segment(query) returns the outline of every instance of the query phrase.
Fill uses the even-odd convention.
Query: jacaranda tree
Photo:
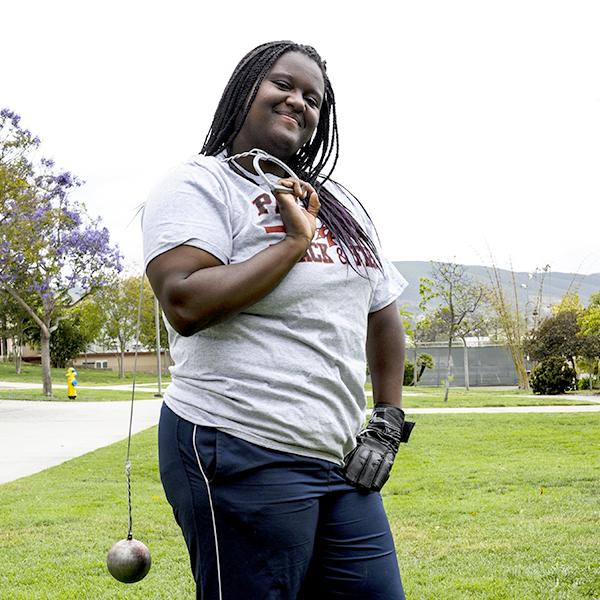
[[[83,204],[73,199],[68,193],[82,183],[69,172],[58,170],[52,160],[38,156],[40,140],[20,125],[20,116],[7,109],[1,109],[0,114],[0,288],[11,296],[27,313],[40,329],[40,342],[44,395],[52,396],[52,386],[50,370],[50,338],[67,310],[104,285],[111,275],[121,270],[121,258],[118,248],[110,244],[108,229],[100,226],[100,221],[89,217]]]

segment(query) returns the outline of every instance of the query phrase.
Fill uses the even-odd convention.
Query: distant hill
[[[586,275],[548,271],[531,274],[524,272],[515,272],[514,277],[518,294],[520,308],[524,310],[527,305],[532,312],[538,302],[541,286],[542,300],[542,308],[547,309],[550,305],[558,303],[567,291],[577,291],[583,304],[587,304],[592,293],[600,292],[600,273]],[[421,277],[432,277],[431,262],[425,261],[398,261],[393,263],[408,282],[409,286],[399,300],[399,304],[406,304],[409,309],[414,312],[418,311],[419,295],[419,282]],[[476,281],[486,284],[490,284],[491,270],[486,267],[467,265],[466,272]],[[512,273],[508,270],[498,269],[507,298],[514,298],[514,289]]]

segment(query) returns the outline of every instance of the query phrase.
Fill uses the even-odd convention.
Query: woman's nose
[[[303,96],[299,90],[290,90],[286,98],[286,102],[289,106],[293,107],[295,111],[300,112],[304,112],[306,105]]]

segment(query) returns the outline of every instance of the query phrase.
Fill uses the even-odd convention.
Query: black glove
[[[400,442],[407,442],[415,423],[404,420],[404,414],[403,410],[395,406],[387,404],[380,404],[374,407],[368,426],[358,434],[356,447],[345,456],[344,463],[344,471],[347,481],[356,487],[370,491],[379,491],[388,479]]]

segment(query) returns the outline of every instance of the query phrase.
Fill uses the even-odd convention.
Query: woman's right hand
[[[316,228],[316,220],[320,207],[320,202],[317,193],[312,185],[299,179],[290,177],[280,180],[279,184],[290,189],[290,193],[276,191],[275,195],[279,210],[286,232],[286,237],[298,239],[305,243],[306,248],[308,248],[314,236]],[[306,210],[297,200],[306,196],[308,194],[308,206]]]

